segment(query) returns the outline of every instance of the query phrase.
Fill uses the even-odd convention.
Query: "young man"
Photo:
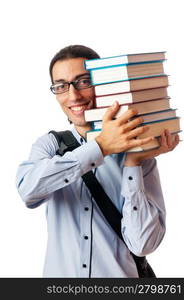
[[[129,110],[116,120],[112,119],[120,107],[118,102],[108,109],[103,120],[103,129],[95,141],[85,142],[85,132],[90,129],[90,124],[86,123],[84,116],[84,111],[93,107],[94,103],[94,91],[91,85],[89,74],[84,67],[84,60],[99,57],[93,50],[83,46],[74,45],[62,49],[52,60],[50,66],[50,72],[52,83],[51,89],[56,95],[57,100],[65,114],[73,125],[71,130],[81,146],[71,152],[67,152],[62,156],[56,155],[58,144],[53,134],[45,134],[34,143],[28,160],[20,164],[17,174],[17,187],[21,197],[29,208],[34,208],[45,202],[46,206],[48,229],[48,241],[44,269],[44,277],[138,277],[136,266],[130,251],[139,256],[144,256],[154,251],[162,241],[165,231],[165,207],[155,157],[160,154],[174,149],[179,141],[178,135],[173,142],[170,133],[164,131],[161,137],[159,149],[138,153],[125,154],[127,149],[149,142],[152,137],[141,140],[133,139],[147,129],[146,125],[140,128],[135,127],[142,122],[142,118],[137,118],[133,121],[128,121],[132,116],[136,115],[137,111]],[[122,215],[121,230],[125,244],[115,233],[103,215],[81,177],[81,176],[91,170],[93,170],[97,178],[112,201]]]

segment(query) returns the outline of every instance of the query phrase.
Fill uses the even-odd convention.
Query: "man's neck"
[[[92,125],[88,124],[85,126],[76,126],[74,125],[75,128],[80,135],[85,138],[85,135],[87,131],[91,130],[91,126]]]

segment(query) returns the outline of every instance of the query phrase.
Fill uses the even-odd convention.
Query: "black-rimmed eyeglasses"
[[[55,94],[61,94],[67,92],[69,89],[71,84],[76,88],[74,89],[80,90],[90,88],[92,85],[90,78],[91,77],[83,77],[85,78],[81,78],[74,81],[68,82],[59,82],[51,85],[50,90]]]

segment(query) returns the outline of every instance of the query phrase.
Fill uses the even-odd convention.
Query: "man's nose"
[[[76,100],[81,98],[82,96],[81,97],[80,91],[77,90],[73,85],[74,84],[70,84],[70,86],[68,92],[68,98],[71,100]]]

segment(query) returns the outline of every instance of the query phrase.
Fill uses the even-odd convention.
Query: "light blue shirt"
[[[45,202],[46,206],[46,214],[48,230],[48,238],[43,277],[80,277],[84,278],[95,277],[138,277],[136,266],[130,252],[131,251],[138,256],[144,256],[154,251],[162,241],[165,231],[165,207],[157,168],[155,159],[145,160],[141,166],[129,167],[124,167],[123,162],[125,157],[124,153],[109,155],[104,158],[99,146],[95,140],[87,142],[72,128],[74,134],[81,146],[71,152],[67,152],[64,156],[55,155],[59,145],[52,134],[45,134],[34,143],[28,160],[21,163],[17,171],[16,184],[20,195],[27,207],[34,208]],[[84,183],[81,176],[92,169],[104,189],[123,216],[122,221],[122,234],[126,244],[122,242],[107,222]]]

